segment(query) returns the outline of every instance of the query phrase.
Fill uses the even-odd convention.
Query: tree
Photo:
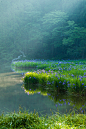
[[[86,41],[85,43],[86,39],[86,28],[82,27],[79,27],[76,23],[75,25],[74,21],[68,21],[68,24],[67,29],[64,33],[65,36],[63,40],[63,46],[64,44],[67,48],[67,53],[70,57],[72,55],[71,59],[72,58],[85,58],[86,56],[85,57],[86,47]]]
[[[66,21],[68,17],[66,13],[64,12],[59,11],[56,11],[49,13],[45,15],[42,19],[42,23],[43,21],[42,25],[43,41],[44,47],[46,43],[46,48],[44,48],[48,51],[48,55],[52,58],[59,55],[56,54],[58,54],[57,49],[58,48],[62,45],[62,37],[64,28],[66,24]]]

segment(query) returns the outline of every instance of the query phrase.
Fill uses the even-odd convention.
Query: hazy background
[[[7,62],[11,63],[12,59],[16,58],[23,53],[20,52],[22,51],[26,55],[26,59],[57,59],[55,60],[64,59],[86,59],[86,0],[14,0],[16,1],[10,0],[0,0],[0,62],[1,64]],[[22,59],[24,58],[19,58]]]

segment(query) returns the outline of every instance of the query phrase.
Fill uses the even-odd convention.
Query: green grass
[[[77,96],[82,98],[81,95],[86,96],[86,61],[76,60],[78,61],[73,60],[69,61],[38,61],[34,60],[36,61],[24,61],[14,62],[10,65],[15,68],[15,72],[18,67],[20,71],[21,68],[37,68],[36,70],[32,72],[27,72],[30,70],[23,72],[23,69],[22,72],[26,74],[24,75],[23,80],[24,83],[23,88],[24,88],[26,93],[31,94],[33,94],[39,92],[44,95],[48,95],[51,99],[55,98],[54,99],[55,102],[59,102],[59,93],[62,97],[61,93],[63,93],[65,95],[66,93],[73,96],[70,99],[70,105],[74,104],[75,98],[73,95]],[[52,116],[45,117],[43,116],[38,117],[38,113],[29,113],[29,114],[26,112],[23,113],[19,112],[18,114],[14,113],[14,117],[13,114],[7,115],[7,117],[2,115],[1,118],[2,121],[6,121],[9,117],[13,117],[9,120],[14,120],[11,123],[16,123],[17,119],[19,123],[20,123],[18,128],[41,129],[86,129],[86,115],[84,114],[75,114],[75,112],[68,113],[66,116],[66,114],[62,115],[57,112],[54,115],[52,112]],[[75,105],[77,108],[77,109],[81,108],[81,110],[84,110],[79,103]],[[64,99],[65,101],[65,102],[69,103],[68,100],[65,100],[64,96],[60,102],[60,103],[64,103]],[[7,125],[11,128],[16,128],[16,125],[16,124]],[[14,122],[15,116],[16,118],[15,122]],[[84,104],[83,103],[82,101],[82,107]],[[35,118],[34,116],[35,114],[36,116]],[[21,119],[20,117],[22,117],[22,121]],[[29,118],[31,118],[31,122],[30,120]],[[11,126],[15,125],[14,127]],[[9,122],[6,123],[9,124]],[[22,122],[25,121],[24,123]],[[57,96],[58,94],[58,98]]]
[[[61,73],[51,71],[47,72],[44,70],[37,70],[39,71],[31,72],[27,72],[23,78],[23,83],[24,81],[25,86],[24,86],[26,90],[32,89],[31,87],[30,89],[30,85],[32,88],[32,85],[39,85],[37,86],[39,87],[33,86],[33,90],[35,90],[37,87],[37,89],[42,91],[43,90],[47,92],[48,94],[49,92],[49,90],[52,89],[53,91],[57,91],[59,93],[65,93],[67,92],[75,94],[86,95],[86,78],[84,77],[82,77],[82,79],[76,76],[74,77],[75,76],[71,77],[73,76],[70,77],[70,75],[60,74]]]
[[[11,67],[15,66],[15,68],[34,68],[43,69],[48,67],[50,63],[53,63],[50,61],[45,62],[47,61],[35,61],[31,60],[33,61],[29,61],[25,60],[27,61],[20,61],[12,62],[11,66],[13,66]]]
[[[86,129],[86,115],[82,114],[75,114],[75,112],[72,112],[66,115],[67,114],[61,115],[58,113],[60,112],[56,112],[54,115],[52,112],[52,116],[41,116],[39,117],[38,113],[29,113],[29,115],[27,111],[22,112],[20,111],[17,113],[8,113],[7,115],[3,115],[3,113],[0,117],[0,129]]]
[[[33,68],[36,67],[34,68],[49,70],[60,70],[58,69],[63,70],[68,70],[70,67],[70,70],[72,65],[72,68],[76,69],[74,68],[80,68],[81,69],[85,68],[86,62],[85,60],[81,61],[80,60],[74,61],[76,60],[64,61],[58,61],[48,60],[50,61],[45,60],[41,61],[40,59],[40,61],[36,60],[25,60],[21,61],[16,61],[11,63],[11,66],[17,68],[31,68],[29,67]]]
[[[75,61],[76,60],[64,61],[44,61],[31,60],[27,61],[22,61],[12,62],[11,66],[18,70],[17,68],[19,68],[19,71],[22,68],[36,68],[36,71],[34,72],[28,72],[27,74],[25,70],[24,73],[26,73],[24,78],[23,80],[26,85],[27,83],[26,89],[29,89],[29,85],[38,84],[43,86],[43,90],[51,88],[54,90],[56,90],[60,93],[63,92],[68,92],[82,95],[86,95],[86,62],[84,59],[83,61],[79,60]],[[22,71],[23,73],[23,70]]]

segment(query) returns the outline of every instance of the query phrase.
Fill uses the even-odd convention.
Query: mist
[[[44,1],[36,0],[17,0],[13,1],[11,0],[5,1],[7,0],[1,0],[0,3],[0,58],[1,62],[10,62],[14,59],[21,55],[21,51],[25,54],[27,59],[78,59],[82,58],[82,59],[86,58],[86,42],[85,44],[86,37],[86,33],[85,35],[86,29],[85,21],[86,17],[86,5],[85,7],[86,1],[80,0],[81,1],[73,0],[46,0],[48,1],[42,0]],[[20,59],[22,59],[23,55]]]

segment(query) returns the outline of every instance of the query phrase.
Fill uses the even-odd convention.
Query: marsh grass
[[[24,60],[26,61],[20,61],[12,62],[11,66],[13,66],[11,67],[15,66],[15,68],[34,68],[43,69],[49,67],[49,64],[51,64],[51,61],[46,61],[48,62],[44,61],[40,61],[32,60],[33,61],[29,60]]]
[[[40,61],[34,60],[30,61],[24,61],[12,62],[11,66],[17,68],[35,68],[39,69],[33,72],[26,72],[23,78],[24,85],[23,86],[25,90],[25,92],[29,94],[33,94],[38,92],[44,95],[46,95],[48,94],[50,98],[54,99],[56,102],[59,101],[59,96],[57,101],[57,94],[59,94],[64,93],[63,94],[67,93],[71,95],[76,95],[81,97],[81,95],[86,96],[86,61],[77,60],[77,61],[72,60],[70,61]],[[73,111],[67,114],[62,115],[58,112],[57,111],[54,115],[52,111],[52,116],[41,116],[39,117],[38,113],[33,113],[23,112],[19,111],[18,113],[9,113],[9,114],[5,116],[2,114],[0,118],[0,128],[16,128],[38,129],[86,129],[86,115],[84,114]],[[77,106],[79,109],[80,107],[79,102]],[[71,100],[70,104],[74,104]],[[64,99],[63,101],[60,103],[64,103]],[[75,96],[74,98],[71,98],[74,100]]]
[[[61,75],[60,73],[51,71],[47,72],[44,70],[37,70],[39,71],[31,72],[27,72],[23,78],[23,81],[25,85],[26,90],[29,90],[30,88],[30,84],[31,86],[33,85],[38,85],[39,89],[40,90],[42,91],[43,90],[45,91],[46,89],[47,94],[50,89],[51,89],[58,92],[59,93],[65,93],[67,92],[75,94],[86,95],[86,80],[84,76],[83,79],[82,79],[78,77],[74,77],[74,76],[70,78],[69,76]],[[32,86],[34,87],[36,86]]]
[[[51,116],[40,116],[39,118],[39,114],[34,111],[34,113],[28,113],[28,111],[21,111],[21,110],[17,113],[9,113],[5,115],[3,113],[0,117],[0,129],[15,129],[13,128],[18,129],[85,129],[86,127],[86,115],[82,114],[75,114],[75,112],[73,111],[67,114],[62,115],[58,112],[57,111],[54,115],[53,113],[53,111]]]

